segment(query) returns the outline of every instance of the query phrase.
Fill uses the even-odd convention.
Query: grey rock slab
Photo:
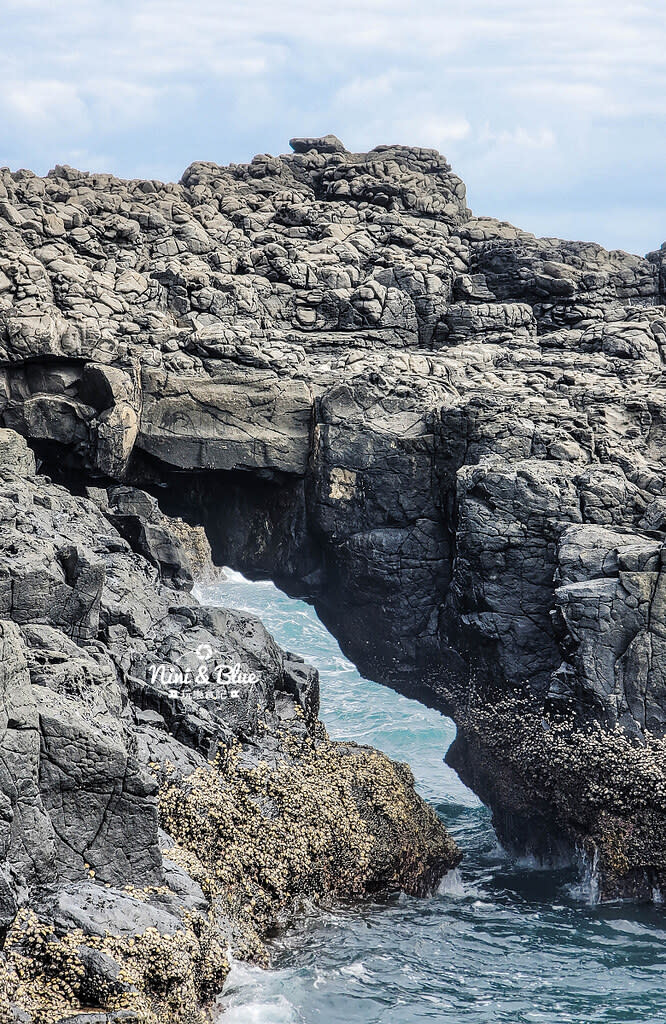
[[[138,446],[171,466],[213,469],[266,468],[302,474],[307,464],[312,400],[309,389],[303,382],[287,382],[225,383],[161,375],[145,369],[143,386],[146,392]]]
[[[177,916],[118,889],[110,888],[91,882],[79,882],[64,885],[42,895],[36,905],[39,915],[54,924],[56,930],[67,931],[76,928],[81,929],[84,934],[102,936],[108,935],[131,936],[141,935],[150,927],[165,935],[172,935],[180,928],[180,920]]]

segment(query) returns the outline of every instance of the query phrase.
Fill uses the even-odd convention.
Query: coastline
[[[169,554],[165,574],[123,539],[97,491],[95,501],[74,496],[35,473],[33,457],[21,436],[3,430],[0,501],[8,499],[19,516],[2,539],[10,554],[14,621],[2,621],[3,785],[21,778],[5,838],[2,971],[4,1014],[22,1013],[37,1024],[68,1020],[180,1022],[204,1020],[228,973],[229,956],[266,963],[265,936],[299,910],[299,905],[398,889],[424,893],[462,856],[431,809],[415,794],[411,772],[370,748],[329,740],[318,718],[318,677],[313,668],[280,650],[256,618],[224,609],[202,607],[188,594],[193,581],[181,523],[170,535],[168,517],[160,517],[162,555]],[[123,490],[123,516],[146,508],[147,495]],[[231,684],[212,669],[230,663],[249,666]],[[152,658],[178,671],[169,677],[151,670]],[[68,563],[76,566],[65,583],[57,583]]]

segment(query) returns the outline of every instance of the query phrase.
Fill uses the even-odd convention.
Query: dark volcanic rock
[[[133,1007],[133,1020],[189,1023],[220,988],[229,969],[228,947],[251,959],[265,956],[260,938],[298,898],[324,899],[337,891],[343,875],[322,870],[322,856],[354,864],[360,839],[369,853],[343,894],[403,887],[419,893],[458,861],[459,853],[434,814],[415,793],[412,778],[372,750],[359,748],[346,761],[318,723],[318,674],[297,655],[282,652],[259,620],[244,612],[200,605],[190,594],[193,570],[208,570],[200,532],[163,514],[153,496],[130,486],[90,487],[84,498],[38,474],[25,439],[4,427],[0,432],[0,882],[0,1017],[26,1011],[26,1021],[58,1021],[67,1009],[101,1006],[120,1022],[123,1008]],[[271,785],[271,776],[290,771],[302,794],[287,816],[273,827],[273,855],[280,870],[309,827],[318,870],[283,887],[279,898],[261,890],[260,864],[234,862],[224,875],[219,861],[232,842],[249,855],[256,826],[247,810],[247,786]],[[189,831],[163,800],[181,801],[195,776],[203,788],[223,795],[237,785],[241,804],[219,845],[194,850],[199,830]],[[317,845],[313,807],[327,792],[329,759],[348,793],[338,806],[336,844]],[[399,813],[379,816],[373,802],[384,787]],[[241,754],[255,769],[239,780],[227,762]],[[314,789],[307,767],[299,780],[297,763],[315,759],[321,779]],[[260,918],[245,906],[251,884],[263,898]],[[158,826],[168,811],[179,842]],[[205,822],[216,821],[217,799],[206,806]],[[357,793],[353,788],[364,773],[375,783]],[[223,765],[225,782],[215,781]]]
[[[335,135],[326,135],[328,136],[317,138],[294,138],[290,140],[290,146],[295,153],[306,153],[313,150],[319,153],[346,153],[347,151],[341,141]]]
[[[177,692],[147,671],[153,657],[188,668],[179,630],[215,648],[223,634],[235,637],[224,657],[256,644],[266,684],[255,702],[272,713],[286,693],[299,701],[311,725],[315,690],[305,671],[288,666],[254,626],[166,598],[157,574],[186,586],[188,569],[163,512],[205,526],[216,562],[274,578],[288,590],[308,597],[364,673],[438,704],[460,723],[457,765],[492,804],[504,840],[529,846],[530,832],[556,830],[567,843],[610,849],[602,817],[580,816],[566,786],[531,787],[504,747],[492,746],[470,710],[500,709],[519,690],[547,721],[567,718],[572,737],[591,727],[620,728],[631,750],[665,734],[664,482],[666,321],[663,250],[643,258],[585,243],[540,238],[467,209],[464,184],[436,151],[391,145],[354,155],[331,137],[292,140],[292,155],[256,157],[249,165],[192,164],[178,184],[126,181],[58,166],[44,179],[4,169],[0,178],[0,414],[5,425],[25,434],[50,472],[81,486],[114,486],[98,511],[77,505],[89,526],[85,538],[62,511],[59,492],[44,488],[23,507],[20,489],[5,495],[6,569],[0,584],[1,615],[25,627],[39,623],[77,644],[101,637],[130,697],[141,755],[185,762],[256,728],[255,712],[206,693]],[[625,863],[632,894],[642,871],[647,892],[666,868],[666,847],[656,843]],[[640,825],[639,797],[622,805],[620,833]],[[7,433],[0,441],[0,459],[29,460]],[[599,862],[621,891],[624,861]],[[491,787],[487,759],[504,759]],[[160,510],[131,487],[159,495]],[[128,575],[130,561],[142,557],[140,574]],[[658,802],[649,812],[666,821],[666,808]]]

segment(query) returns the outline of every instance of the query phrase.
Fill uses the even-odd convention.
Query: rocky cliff
[[[215,561],[272,579],[312,602],[351,658],[371,677],[418,696],[453,715],[460,732],[449,759],[494,810],[496,828],[506,845],[548,855],[583,849],[599,865],[602,893],[648,896],[666,880],[666,577],[664,572],[666,393],[665,251],[642,258],[580,242],[542,239],[467,209],[464,184],[436,151],[383,146],[368,154],[350,154],[336,138],[293,140],[291,156],[258,156],[248,165],[192,164],[178,184],[121,180],[58,166],[44,179],[25,171],[0,171],[0,412],[4,426],[26,438],[43,467],[89,520],[89,541],[72,541],[64,514],[33,498],[37,520],[8,542],[2,617],[7,623],[6,674],[27,697],[44,683],[33,677],[31,648],[54,649],[42,631],[58,629],[76,647],[59,662],[83,660],[85,680],[109,676],[114,685],[77,684],[91,705],[90,723],[108,722],[108,780],[118,805],[155,807],[149,783],[131,769],[114,721],[127,699],[141,733],[156,728],[161,748],[140,747],[143,762],[182,761],[182,744],[206,760],[219,742],[256,729],[252,710],[152,690],[137,665],[180,647],[180,629],[194,629],[198,643],[227,634],[213,613],[156,598],[154,571],[163,586],[187,586],[188,570],[162,517],[166,514],[205,528]],[[259,708],[302,700],[291,671],[273,648]],[[110,569],[101,583],[98,550],[111,537],[104,559],[139,558],[147,583],[127,588]],[[155,844],[141,838],[151,815],[140,813],[141,827],[130,834],[150,886],[161,870]],[[79,873],[91,859],[66,833],[49,839]],[[82,765],[74,787],[86,792],[85,759],[71,739],[67,763]],[[85,825],[94,843],[109,825],[105,814]],[[51,575],[29,570],[34,556],[59,567]]]
[[[192,1024],[201,1020],[228,973],[231,955],[265,962],[264,936],[304,904],[398,888],[420,894],[461,857],[432,810],[416,796],[410,771],[367,747],[330,742],[318,719],[318,676],[299,656],[281,651],[257,619],[234,610],[202,607],[190,594],[193,570],[201,577],[205,546],[199,533],[163,515],[149,494],[128,487],[92,488],[78,496],[35,471],[34,456],[21,436],[5,428],[0,429],[0,1000],[0,1020],[53,1024],[58,1021]]]

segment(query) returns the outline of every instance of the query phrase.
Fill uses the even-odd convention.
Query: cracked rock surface
[[[262,670],[255,704],[269,708],[276,686],[286,692],[284,661],[258,624],[242,625],[236,612],[199,609],[188,601],[187,539],[168,530],[159,517],[166,511],[205,528],[216,562],[273,579],[313,602],[346,651],[367,675],[436,703],[459,723],[458,768],[493,805],[501,838],[511,842],[514,805],[572,843],[601,843],[599,827],[546,797],[520,790],[514,764],[504,786],[489,788],[468,758],[484,744],[465,740],[465,716],[473,700],[492,708],[518,688],[548,716],[573,716],[577,726],[620,727],[635,745],[666,733],[665,584],[666,303],[664,250],[638,257],[590,243],[544,239],[467,209],[464,185],[436,151],[391,145],[352,155],[336,137],[292,140],[291,155],[259,155],[248,165],[191,164],[178,184],[118,179],[59,166],[42,179],[27,171],[0,171],[0,418],[9,431],[0,438],[0,460],[14,459],[29,476],[29,458],[11,431],[26,437],[49,473],[92,501],[39,484],[29,515],[21,507],[34,482],[4,494],[0,608],[23,631],[16,649],[34,673],[31,702],[45,689],[55,694],[43,743],[97,751],[109,773],[105,799],[125,800],[129,812],[151,799],[149,782],[126,769],[127,741],[111,698],[140,710],[132,733],[145,759],[209,757],[220,736],[255,728],[254,710],[154,685],[145,673],[150,657],[184,658],[183,634],[200,643],[229,635]],[[94,841],[104,846],[110,825],[103,816],[83,829],[51,831],[44,851],[66,849],[74,869]],[[73,657],[76,696],[68,693],[49,629],[86,648]],[[64,732],[69,703],[83,695],[91,710],[71,736]],[[639,863],[649,890],[665,867],[660,846]],[[146,881],[155,862],[143,818]],[[62,503],[88,523],[83,542]],[[164,613],[163,582],[180,587]],[[122,671],[123,693],[102,682]],[[19,731],[30,764],[31,726]],[[59,808],[43,806],[42,829]],[[26,722],[39,713],[27,703]]]
[[[256,617],[230,609],[202,607],[190,593],[193,580],[214,578],[203,534],[163,514],[152,496],[131,486],[88,487],[88,495],[75,494],[36,471],[34,455],[20,434],[0,428],[0,1019],[47,1023],[80,1018],[91,1006],[110,1021],[191,1023],[220,988],[229,969],[228,948],[249,959],[264,959],[262,937],[299,894],[323,901],[338,893],[335,873],[288,879],[279,890],[261,874],[262,818],[252,823],[258,839],[244,834],[250,819],[240,811],[216,824],[224,838],[196,845],[200,829],[188,831],[177,812],[197,780],[193,804],[208,823],[227,793],[246,800],[284,772],[298,773],[301,759],[320,765],[320,787],[326,792],[326,759],[331,757],[348,795],[336,822],[343,838],[348,815],[356,831],[333,846],[299,819],[298,801],[284,810],[267,803],[265,825],[274,820],[272,854],[283,871],[292,840],[308,834],[313,864],[339,857],[353,865],[360,839],[367,845],[367,864],[347,883],[358,896],[366,887],[423,891],[460,858],[434,813],[415,794],[410,773],[370,750],[352,745],[339,753],[318,721],[318,675],[295,654],[283,653]],[[255,853],[257,861],[233,862],[219,880],[220,852],[233,842]],[[376,803],[382,785],[390,791],[399,818]],[[356,764],[376,781],[377,790],[357,788]],[[253,891],[263,899],[261,917],[245,904]],[[168,822],[177,837],[163,830],[165,789],[171,799]],[[304,768],[303,799],[317,800]],[[242,668],[242,679],[227,675],[235,665]]]

